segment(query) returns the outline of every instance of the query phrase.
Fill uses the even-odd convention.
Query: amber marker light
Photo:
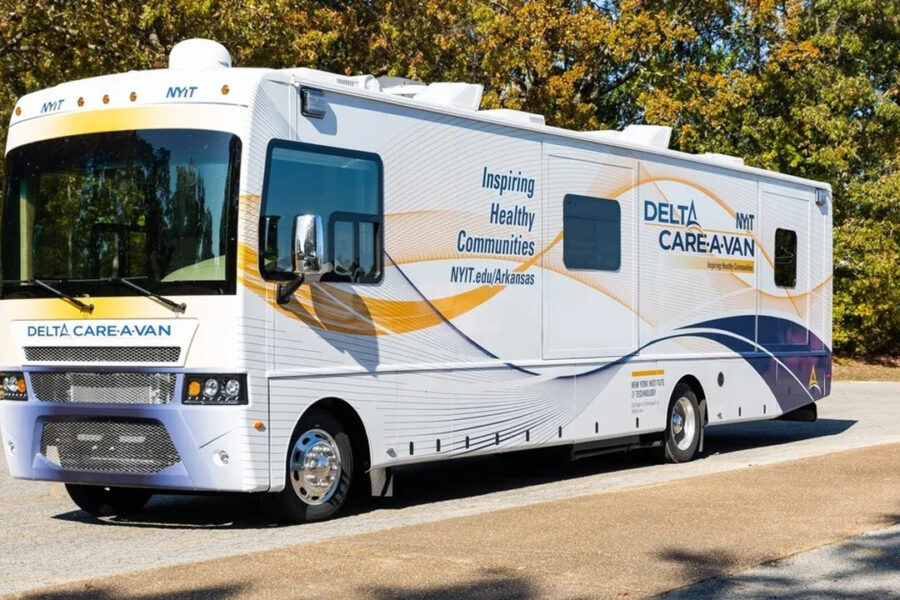
[[[191,380],[188,386],[188,396],[195,397],[199,395],[201,391],[201,383],[197,380]]]
[[[22,377],[18,377],[16,385],[17,389],[20,394],[25,394],[26,392],[26,388],[25,379]]]
[[[223,85],[221,89],[221,93],[224,95],[228,95],[230,91],[230,89],[228,85],[226,84],[227,85]]]
[[[79,107],[83,107],[85,102],[83,97],[79,97],[77,101],[78,108]]]
[[[260,421],[255,421],[253,427],[258,431],[262,431],[266,428],[264,422]]]
[[[20,116],[22,111],[21,109],[22,108],[17,106],[15,109],[15,114],[16,116]]]
[[[103,104],[107,104],[109,103],[110,99],[108,94],[105,94],[102,98],[102,100]]]
[[[137,96],[136,92],[132,91],[129,97],[131,102],[135,102],[137,100]]]

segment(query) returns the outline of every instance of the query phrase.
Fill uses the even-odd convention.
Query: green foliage
[[[575,128],[619,127],[632,122],[673,125],[675,146],[690,152],[710,151],[741,155],[749,164],[831,182],[835,200],[835,345],[840,352],[900,354],[900,286],[892,273],[900,255],[897,200],[900,189],[900,0],[473,0],[161,0],[105,2],[98,0],[0,0],[0,109],[8,113],[22,94],[63,81],[123,70],[162,67],[172,46],[181,39],[206,36],[224,42],[237,65],[277,67],[303,65],[340,72],[384,74],[431,80],[465,80],[485,84],[484,106],[518,108],[544,114],[550,124]]]

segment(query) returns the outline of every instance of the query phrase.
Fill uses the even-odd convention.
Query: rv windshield
[[[42,141],[17,148],[9,152],[7,166],[7,191],[0,218],[0,268],[2,272],[2,298],[47,296],[45,288],[29,282],[35,279],[56,283],[71,295],[134,295],[134,288],[115,282],[124,277],[153,292],[173,294],[234,294],[240,140],[229,132],[171,129],[96,133]]]

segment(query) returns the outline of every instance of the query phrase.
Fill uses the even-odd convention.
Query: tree
[[[673,126],[675,147],[690,152],[720,152],[741,156],[749,164],[829,182],[835,190],[835,340],[839,350],[854,352],[900,352],[900,319],[894,318],[891,273],[900,241],[891,212],[896,198],[900,145],[900,0],[445,0],[167,0],[107,2],[96,0],[36,0],[28,4],[0,0],[0,105],[8,111],[22,94],[63,81],[120,70],[164,67],[171,47],[183,38],[207,37],[223,41],[239,66],[307,66],[349,74],[366,73],[434,80],[465,80],[485,85],[483,107],[510,107],[544,114],[549,124],[580,129],[615,128],[640,122]]]

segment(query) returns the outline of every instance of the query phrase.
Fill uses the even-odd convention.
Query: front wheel
[[[667,426],[665,434],[665,457],[667,462],[676,463],[688,462],[695,457],[699,446],[702,428],[702,418],[698,400],[694,391],[687,384],[681,383],[675,387],[669,408]]]
[[[262,500],[265,507],[281,520],[294,523],[302,523],[330,519],[340,512],[348,498],[354,475],[354,459],[350,439],[341,422],[329,413],[322,411],[312,411],[302,417],[292,437],[286,465],[286,479],[283,491],[263,495]]]
[[[70,497],[77,506],[94,517],[126,515],[140,511],[146,504],[152,496],[152,491],[138,488],[129,488],[75,484],[66,484],[66,490]]]

